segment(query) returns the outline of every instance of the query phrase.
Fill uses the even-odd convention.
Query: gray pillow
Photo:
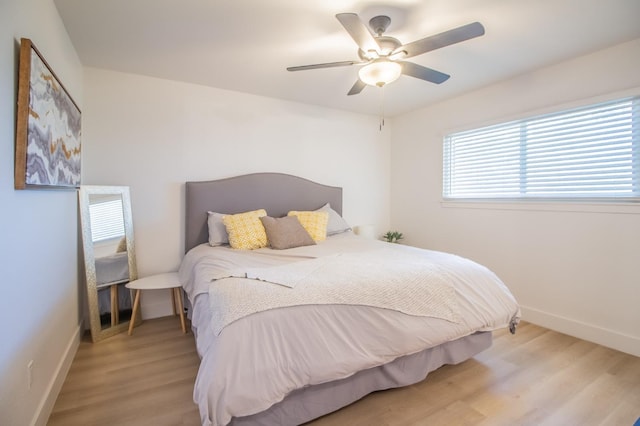
[[[329,215],[327,227],[327,236],[338,234],[344,232],[352,230],[348,224],[336,211],[332,209],[329,203],[328,203],[315,211],[326,211]]]
[[[209,241],[210,246],[218,246],[222,245],[229,244],[228,235],[227,231],[222,219],[226,215],[215,212],[208,211],[208,219]]]
[[[265,229],[269,245],[274,249],[285,249],[316,244],[314,240],[304,228],[296,216],[287,216],[280,218],[276,218],[264,216],[260,218]]]

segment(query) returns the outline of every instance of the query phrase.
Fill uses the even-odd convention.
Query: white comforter
[[[198,246],[187,254],[180,268],[181,281],[194,308],[193,324],[197,331],[197,345],[202,360],[193,396],[199,406],[203,425],[225,425],[235,416],[239,417],[258,413],[280,401],[295,389],[348,377],[358,371],[387,363],[400,356],[411,354],[480,331],[487,331],[507,326],[517,321],[520,314],[516,301],[503,283],[487,268],[457,256],[365,239],[346,232],[317,245],[280,251],[268,249],[238,251],[223,247]],[[243,315],[221,325],[219,315],[211,315],[211,305],[215,307],[217,295],[229,298],[229,291],[218,292],[219,288],[238,285],[260,286],[260,292],[292,290],[279,285],[242,278],[220,278],[242,276],[250,270],[264,275],[265,268],[282,266],[293,262],[342,256],[348,258],[381,251],[394,250],[390,258],[423,256],[430,264],[435,265],[455,295],[456,319],[424,315],[409,315],[398,310],[354,304],[300,304]],[[198,294],[207,296],[198,301]]]

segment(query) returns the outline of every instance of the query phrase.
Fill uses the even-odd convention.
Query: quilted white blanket
[[[250,279],[225,278],[217,280],[209,289],[211,309],[213,313],[212,322],[216,336],[230,323],[246,316],[271,309],[294,306],[332,304],[359,305],[395,310],[410,315],[434,317],[456,323],[460,320],[453,286],[445,279],[446,275],[440,265],[414,252],[400,253],[387,245],[376,249],[363,252],[339,254],[270,267],[246,268],[246,272],[239,274],[237,269],[229,273]]]

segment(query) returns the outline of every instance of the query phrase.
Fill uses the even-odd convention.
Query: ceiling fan
[[[359,61],[344,61],[288,67],[287,71],[294,71],[356,65],[363,65],[358,74],[359,78],[347,94],[352,95],[358,94],[368,85],[381,87],[396,80],[402,74],[438,84],[448,80],[449,75],[411,62],[407,62],[402,60],[480,36],[485,33],[484,27],[478,21],[431,36],[405,44],[395,38],[383,35],[391,22],[388,16],[376,16],[370,19],[369,24],[373,34],[369,30],[355,13],[339,13],[336,17],[356,43],[358,47]]]

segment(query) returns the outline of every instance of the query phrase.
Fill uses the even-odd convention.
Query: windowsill
[[[595,201],[591,202],[587,201],[544,201],[524,200],[520,201],[510,200],[501,201],[491,200],[442,200],[440,205],[444,208],[475,209],[504,210],[517,210],[536,211],[559,212],[596,213],[621,214],[636,214],[640,215],[640,203],[634,202],[599,202]]]

